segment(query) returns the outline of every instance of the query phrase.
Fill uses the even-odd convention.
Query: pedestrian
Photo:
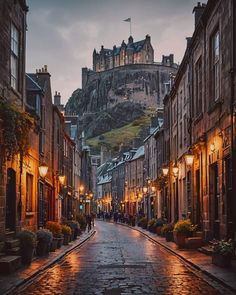
[[[92,220],[91,215],[87,215],[86,217],[86,221],[88,228],[88,232],[90,232],[92,224]]]

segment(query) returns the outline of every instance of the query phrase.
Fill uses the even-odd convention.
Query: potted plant
[[[51,244],[51,248],[50,251],[54,251],[57,249],[55,248],[60,248],[62,244],[63,238],[61,232],[61,225],[57,222],[52,221],[48,221],[46,224],[46,228],[50,231],[51,231],[53,235],[53,239]]]
[[[85,216],[82,214],[78,214],[76,217],[76,219],[79,224],[79,226],[82,231],[85,231],[86,229],[86,227],[87,225]]]
[[[140,228],[141,227],[144,229],[146,229],[148,224],[147,218],[146,217],[142,217],[139,221]]]
[[[22,264],[26,264],[27,265],[31,264],[36,245],[36,237],[35,233],[27,230],[22,230],[24,231],[19,232],[18,237],[20,241],[20,247]]]
[[[231,260],[234,253],[234,245],[232,240],[230,238],[228,241],[222,240],[214,244],[213,248],[212,263],[218,266],[223,267],[229,267],[231,264]]]
[[[51,232],[47,229],[41,229],[36,232],[37,240],[36,254],[39,256],[43,256],[49,253],[50,249],[50,246],[52,242],[53,236]]]
[[[69,220],[70,221],[66,221],[65,224],[66,225],[70,227],[72,232],[71,235],[72,240],[76,240],[77,237],[80,233],[80,228],[79,223],[75,221]]]
[[[192,234],[196,229],[196,228],[189,219],[185,220],[180,220],[175,224],[173,232],[174,236],[174,240],[175,242],[180,248],[185,246],[185,238],[192,236]]]
[[[150,220],[149,219],[147,228],[150,232],[154,233],[156,228],[156,219],[154,218]]]
[[[64,236],[63,245],[68,245],[70,240],[71,232],[72,234],[71,228],[67,225],[63,224],[61,227],[63,236]]]
[[[155,228],[156,226],[156,231],[157,235],[161,235],[162,231],[162,227],[166,222],[167,221],[161,218],[158,218],[156,221]]]
[[[173,241],[173,233],[174,227],[173,223],[168,223],[170,224],[164,224],[162,227],[162,234],[166,239],[167,242]]]

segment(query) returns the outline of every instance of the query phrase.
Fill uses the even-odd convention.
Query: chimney
[[[146,38],[146,42],[147,40],[150,44],[151,39],[150,35],[147,34],[145,40]]]
[[[61,105],[61,97],[60,92],[57,92],[56,90],[54,97],[54,105],[59,106]]]
[[[203,13],[206,6],[206,4],[204,3],[201,4],[201,2],[198,2],[197,6],[194,7],[193,12],[195,15],[195,28],[196,28],[198,24]]]

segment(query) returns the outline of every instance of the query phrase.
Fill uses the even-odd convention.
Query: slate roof
[[[144,146],[140,146],[142,147],[139,147],[133,158],[130,160],[132,161],[137,159],[143,156],[144,156]]]
[[[42,89],[37,82],[37,78],[36,74],[30,74],[26,73],[26,89],[32,91],[42,91]]]
[[[131,49],[135,51],[133,52],[139,52],[143,47],[145,43],[145,39],[143,40],[127,44],[127,49]],[[115,56],[120,54],[121,47],[116,47],[112,50],[113,49],[104,49],[105,54],[106,56],[110,56],[114,55]]]

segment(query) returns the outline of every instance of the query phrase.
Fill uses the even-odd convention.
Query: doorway
[[[6,230],[9,231],[15,231],[16,223],[16,173],[13,169],[9,168],[7,170],[7,175],[6,194],[6,209],[5,222]]]
[[[211,223],[211,227],[212,237],[216,239],[220,239],[220,229],[219,210],[219,201],[220,197],[219,192],[219,182],[218,171],[218,167],[217,163],[215,163],[211,165],[209,170],[210,174],[209,182],[210,180],[210,205]]]

